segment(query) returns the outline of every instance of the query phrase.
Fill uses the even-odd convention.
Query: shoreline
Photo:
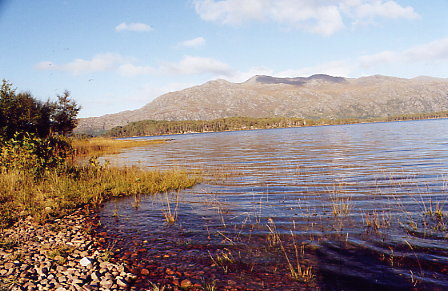
[[[181,135],[196,134],[210,133],[233,132],[243,131],[262,130],[276,129],[299,128],[327,126],[350,125],[363,124],[387,123],[390,122],[399,122],[420,121],[431,120],[448,119],[448,116],[442,116],[440,117],[431,117],[419,118],[415,117],[403,118],[391,117],[390,116],[391,120],[386,119],[361,119],[346,121],[342,119],[338,120],[337,119],[332,122],[328,122],[328,120],[315,120],[316,123],[309,123],[309,120],[302,125],[295,125],[284,127],[285,126],[275,127],[264,127],[242,128],[234,128],[225,130],[217,131],[210,130],[202,131],[194,131],[176,132],[164,134],[146,135],[118,136],[110,136],[111,138],[116,139],[129,139],[151,137],[151,138],[171,136]],[[167,139],[168,142],[172,139]]]
[[[29,217],[20,220],[11,227],[3,230],[0,236],[2,243],[0,251],[0,287],[10,290],[56,290],[60,291],[69,290],[134,290],[131,285],[138,277],[129,271],[129,267],[124,264],[113,259],[113,252],[106,247],[105,240],[101,237],[101,233],[97,233],[98,222],[95,216],[96,210],[77,209],[72,213],[48,223],[40,225],[36,223]]]
[[[146,249],[137,243],[121,249],[117,245],[118,239],[101,230],[98,214],[98,209],[87,209],[79,208],[72,213],[50,222],[41,225],[33,221],[31,217],[22,218],[9,228],[3,229],[0,235],[0,290],[20,291],[25,290],[55,290],[59,291],[82,290],[153,290],[148,288],[151,284],[150,277],[161,273],[135,263],[135,259],[141,254],[145,253]],[[203,290],[202,286],[193,278],[189,278],[194,274],[182,274],[182,280],[169,280],[169,283],[163,285],[166,290]],[[163,273],[170,272],[164,268]]]

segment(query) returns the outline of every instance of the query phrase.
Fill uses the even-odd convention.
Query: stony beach
[[[81,211],[77,211],[72,214],[51,223],[40,225],[27,218],[20,221],[12,227],[1,232],[0,243],[0,290],[126,290],[133,289],[132,284],[137,277],[129,272],[127,266],[121,263],[111,263],[112,251],[104,247],[104,239],[93,234],[97,223],[88,214]]]
[[[46,224],[38,224],[29,217],[21,220],[9,228],[1,230],[0,237],[0,290],[55,290],[59,291],[72,290],[205,290],[200,284],[194,284],[182,273],[176,278],[170,268],[160,267],[150,271],[147,266],[141,266],[128,257],[136,258],[146,249],[140,248],[134,252],[119,249],[114,238],[101,230],[100,224],[95,212],[80,209],[71,214]],[[152,285],[151,279],[161,278],[166,283]]]

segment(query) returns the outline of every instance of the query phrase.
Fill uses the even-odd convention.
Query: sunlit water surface
[[[244,261],[247,271],[235,265],[233,271],[250,279],[250,272],[265,272],[274,276],[276,272],[289,273],[286,257],[295,262],[297,256],[293,246],[305,246],[298,256],[305,266],[313,265],[315,286],[331,289],[382,288],[410,288],[414,285],[423,289],[448,288],[448,216],[447,193],[448,155],[448,119],[420,121],[347,125],[180,135],[170,136],[173,140],[165,144],[131,149],[122,154],[105,158],[115,163],[162,169],[177,167],[201,171],[207,180],[193,188],[174,193],[143,197],[136,203],[134,197],[108,202],[101,212],[102,223],[109,231],[128,239],[137,239],[160,243],[153,253],[185,245],[191,250],[196,246],[204,247],[207,251],[194,251],[189,259],[193,268],[195,257],[200,265],[213,264],[223,249],[234,256],[234,261]],[[178,217],[172,226],[165,222],[164,213],[170,212]],[[218,263],[224,273],[229,271]],[[278,233],[280,242],[275,239]]]

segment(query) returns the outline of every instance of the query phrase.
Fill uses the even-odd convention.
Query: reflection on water
[[[180,192],[143,198],[138,208],[133,207],[133,198],[118,200],[106,204],[101,214],[104,225],[111,231],[126,237],[160,243],[153,253],[161,252],[162,245],[168,249],[173,248],[172,242],[182,242],[189,245],[197,264],[210,264],[215,262],[216,251],[224,248],[240,255],[232,261],[244,262],[247,268],[228,270],[221,266],[224,273],[239,273],[231,279],[245,280],[246,287],[276,290],[267,282],[282,272],[287,275],[281,279],[285,286],[292,286],[288,261],[297,258],[307,266],[312,265],[315,271],[314,285],[332,289],[381,288],[448,288],[448,210],[445,206],[447,201],[448,145],[448,119],[423,121],[349,125],[183,135],[166,144],[130,150],[118,156],[108,157],[118,163],[135,164],[151,168],[163,168],[180,167],[202,171],[208,180],[194,188]],[[178,217],[173,225],[167,225],[163,216],[167,208]],[[207,246],[206,252],[192,246]],[[303,246],[303,251],[298,254],[296,246]],[[258,280],[251,278],[255,268]],[[264,282],[256,286],[256,280]]]

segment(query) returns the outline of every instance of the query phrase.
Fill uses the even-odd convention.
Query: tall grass
[[[114,168],[110,167],[97,167],[90,165],[83,166],[67,165],[62,169],[47,172],[44,178],[37,179],[20,171],[9,171],[0,175],[0,226],[5,226],[23,216],[31,215],[38,221],[43,221],[66,214],[76,208],[86,205],[94,207],[111,198],[137,194],[149,194],[191,187],[199,181],[199,177],[191,175],[182,170],[160,171],[147,171],[133,167]]]
[[[34,154],[34,147],[32,150],[16,151],[6,156],[8,162],[18,159],[24,163],[19,163],[20,167],[13,166],[18,163],[3,163],[7,166],[0,167],[0,227],[5,227],[24,216],[31,216],[40,222],[62,216],[80,207],[96,207],[105,201],[114,197],[133,195],[150,194],[191,187],[200,181],[199,176],[180,170],[161,171],[153,170],[145,170],[135,167],[110,167],[106,165],[101,165],[95,157],[91,158],[89,163],[80,164],[70,160],[66,160],[53,167],[44,167],[37,176],[32,159],[42,159],[39,155]],[[111,151],[133,146],[147,145],[147,142],[139,142],[117,141],[105,139],[95,139],[93,140],[74,141],[72,146],[77,157],[86,154],[111,153]],[[5,154],[2,147],[0,153]]]
[[[143,146],[166,143],[167,139],[149,140],[141,140],[137,139],[129,140],[119,140],[110,138],[98,137],[94,138],[79,138],[72,139],[71,143],[73,148],[74,155],[75,157],[84,156],[96,156],[108,154],[113,154],[118,153],[127,148]]]

